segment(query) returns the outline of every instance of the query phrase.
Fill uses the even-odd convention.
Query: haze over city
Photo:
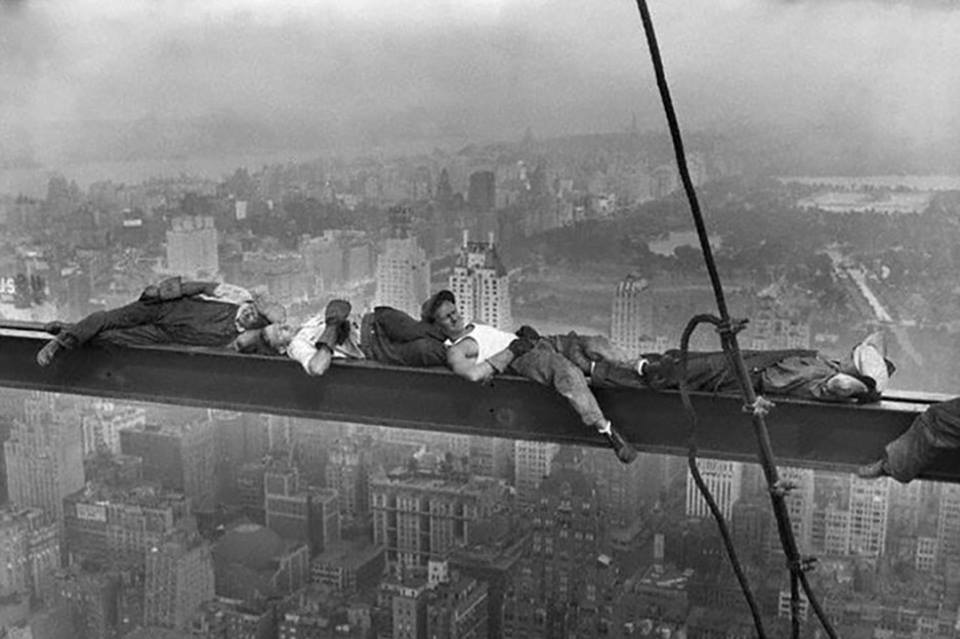
[[[202,9],[185,2],[81,2],[5,2],[0,15],[0,130],[5,160],[32,159],[55,165],[59,153],[107,161],[120,152],[105,139],[100,153],[96,136],[84,136],[82,152],[68,138],[105,121],[179,120],[210,117],[224,121],[226,150],[308,146],[326,148],[391,145],[402,139],[429,142],[515,139],[529,127],[539,137],[621,130],[636,117],[641,129],[662,126],[636,7],[630,2],[552,2],[424,0],[400,4],[378,1],[273,3],[250,1],[204,3]],[[956,108],[960,85],[953,63],[960,58],[960,13],[949,4],[933,2],[776,2],[764,0],[698,1],[652,5],[675,98],[685,128],[762,134],[770,146],[800,140],[850,143],[865,151],[897,151],[909,161],[919,157],[941,164],[951,158],[960,130]],[[140,140],[136,151],[151,156],[184,151]]]

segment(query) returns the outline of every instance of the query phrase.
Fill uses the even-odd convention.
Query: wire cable
[[[719,318],[706,314],[693,317],[688,323],[681,336],[680,357],[678,379],[680,397],[688,419],[687,438],[687,457],[690,473],[717,524],[729,559],[752,616],[758,639],[765,639],[766,635],[760,610],[738,556],[726,521],[711,492],[703,479],[698,466],[698,449],[696,441],[696,431],[698,423],[698,416],[690,398],[686,382],[690,337],[700,323],[711,323],[717,326],[720,322]]]
[[[636,0],[641,18],[662,103],[664,109],[682,183],[689,204],[720,316],[718,328],[723,350],[727,356],[730,369],[735,375],[747,406],[757,406],[757,398],[735,336],[744,323],[731,321],[723,289],[713,256],[701,210],[689,172],[680,129],[670,93],[652,19],[646,0]],[[799,589],[795,586],[801,585],[828,636],[832,639],[836,639],[837,635],[816,598],[804,573],[805,563],[800,557],[785,501],[785,491],[777,488],[781,486],[763,411],[752,410],[752,421],[758,445],[758,457],[768,485],[780,539],[790,572],[791,586],[791,621],[792,637],[799,638]]]

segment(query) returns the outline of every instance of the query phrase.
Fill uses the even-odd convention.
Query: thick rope
[[[641,18],[670,134],[683,187],[690,206],[704,259],[716,300],[720,318],[719,330],[723,350],[727,355],[730,366],[737,378],[746,406],[756,405],[757,399],[737,341],[736,333],[743,325],[732,323],[697,197],[688,169],[680,129],[670,94],[651,16],[645,0],[636,0]],[[832,639],[836,639],[837,635],[816,598],[802,569],[803,561],[800,557],[783,493],[771,490],[771,499],[781,544],[788,562],[791,578],[791,622],[793,639],[799,638],[799,590],[797,582],[802,586],[827,635]],[[759,449],[758,455],[768,486],[773,487],[780,483],[764,415],[759,411],[753,411],[752,422]]]
[[[686,382],[689,341],[693,332],[700,323],[720,324],[720,319],[706,314],[693,317],[686,326],[681,337],[679,372],[678,376],[680,396],[688,419],[687,440],[687,457],[689,470],[698,489],[716,522],[722,538],[726,552],[749,608],[759,639],[765,639],[766,635],[760,610],[739,559],[726,521],[711,492],[702,478],[697,461],[698,451],[696,440],[696,431],[698,423],[698,416],[690,398]]]

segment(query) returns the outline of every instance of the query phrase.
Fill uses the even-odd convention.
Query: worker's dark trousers
[[[960,398],[955,398],[950,400],[933,404],[915,419],[908,430],[885,447],[886,458],[885,467],[892,477],[903,483],[911,481],[935,459],[943,451],[960,448]]]
[[[59,338],[68,348],[79,346],[91,341],[120,345],[179,344],[197,346],[225,346],[237,337],[236,320],[237,308],[235,304],[191,298],[182,298],[175,300],[154,303],[138,301],[116,309],[95,312],[76,323],[64,329]]]

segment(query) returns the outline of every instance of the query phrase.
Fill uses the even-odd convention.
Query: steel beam
[[[105,397],[257,412],[407,428],[595,446],[605,445],[601,437],[580,424],[573,410],[551,390],[523,379],[504,376],[487,387],[469,383],[445,371],[393,367],[364,362],[337,362],[325,376],[309,378],[296,363],[285,359],[237,354],[214,350],[154,347],[108,349],[88,347],[61,355],[47,369],[37,366],[33,357],[49,336],[35,330],[13,330],[9,325],[0,331],[0,386]],[[847,471],[878,456],[885,443],[906,429],[917,414],[941,396],[911,394],[864,406],[820,403],[780,398],[768,419],[773,448],[780,464]],[[642,390],[599,389],[595,392],[606,413],[629,440],[647,452],[685,454],[687,422],[677,394]],[[740,398],[726,395],[693,394],[699,418],[697,441],[702,456],[745,461],[754,460],[755,441],[749,416],[743,413]],[[942,481],[960,482],[960,455],[945,458],[925,476]]]

